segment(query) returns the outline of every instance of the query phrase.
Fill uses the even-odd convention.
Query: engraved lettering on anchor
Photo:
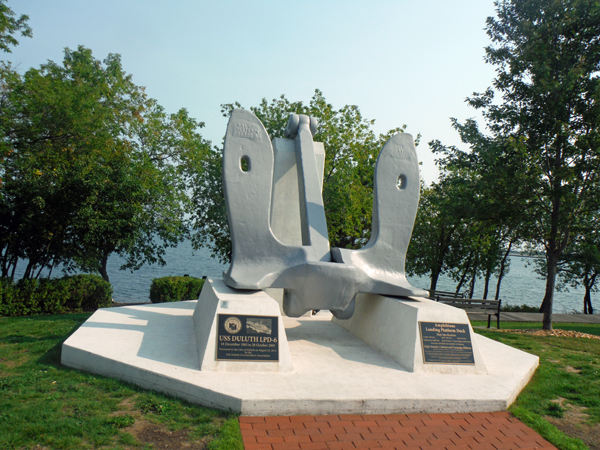
[[[254,139],[259,137],[259,131],[258,127],[249,124],[245,124],[241,123],[242,124],[237,124],[234,130],[234,135],[238,137]]]

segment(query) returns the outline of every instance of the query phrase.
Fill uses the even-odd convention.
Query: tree
[[[10,46],[14,46],[18,45],[18,42],[14,35],[20,32],[23,37],[32,37],[32,31],[27,22],[30,18],[26,15],[21,15],[17,20],[13,11],[5,4],[5,0],[0,0],[0,50],[11,53]]]
[[[500,285],[503,277],[508,271],[507,256],[516,238],[507,222],[498,221],[486,215],[485,203],[478,200],[477,184],[463,173],[450,171],[447,167],[442,167],[442,175],[439,181],[421,189],[421,197],[410,246],[408,250],[406,271],[408,275],[430,276],[430,291],[436,290],[438,279],[444,272],[457,282],[456,291],[457,293],[467,285],[470,298],[474,293],[475,282],[478,277],[484,277],[484,290],[483,297],[487,298],[490,288],[489,284],[492,275],[496,274],[498,278],[495,297],[499,299]]]
[[[527,218],[522,221],[521,233],[526,240],[545,249],[547,269],[545,294],[540,308],[544,315],[543,329],[552,329],[552,309],[558,263],[571,238],[577,233],[577,217],[586,214],[594,197],[598,195],[598,170],[600,166],[600,80],[598,76],[600,65],[600,3],[590,0],[500,0],[495,3],[498,17],[487,19],[487,32],[493,44],[486,48],[486,62],[497,66],[497,75],[491,88],[468,99],[469,104],[483,112],[491,137],[485,137],[472,122],[457,126],[463,132],[463,141],[471,144],[472,153],[462,158],[484,162],[483,166],[473,168],[478,173],[484,173],[490,167],[512,185],[500,190],[487,189],[488,198],[498,204],[500,199],[506,201],[511,211],[527,211]],[[502,95],[500,103],[494,100],[495,93]],[[484,139],[491,145],[481,145]],[[497,165],[502,159],[504,167]],[[506,196],[511,190],[515,195]]]
[[[480,133],[475,122],[471,120],[462,125],[453,120],[453,125],[459,132],[463,141],[470,143],[471,151],[466,153],[453,146],[444,146],[438,141],[429,142],[431,149],[440,156],[436,161],[441,173],[440,181],[423,190],[407,261],[408,274],[431,275],[431,290],[435,290],[440,274],[446,273],[457,282],[456,292],[468,286],[469,295],[473,296],[477,277],[484,278],[484,299],[489,295],[489,285],[492,274],[498,274],[495,297],[499,298],[501,282],[508,269],[507,259],[511,246],[519,240],[519,230],[525,216],[523,210],[513,207],[512,203],[517,193],[511,180],[519,180],[522,172],[506,173],[506,166],[512,156],[504,151],[505,143],[488,139]]]
[[[484,278],[483,299],[487,299],[490,291],[490,281],[493,274],[498,274],[498,282],[496,290],[496,300],[499,296],[499,289],[502,278],[508,270],[506,259],[506,245],[510,246],[510,242],[506,243],[506,228],[494,226],[488,222],[469,222],[462,240],[461,254],[454,257],[459,263],[449,271],[451,277],[458,282],[456,289],[457,294],[467,281],[469,298],[473,298],[477,278]]]
[[[598,292],[598,284],[600,273],[600,228],[598,222],[598,217],[595,213],[592,217],[580,218],[580,224],[582,221],[585,227],[585,231],[581,233],[569,242],[569,244],[562,255],[558,267],[559,289],[568,287],[566,286],[576,287],[582,284],[585,290],[583,301],[583,314],[593,314],[593,308],[591,298],[592,292]],[[544,274],[545,264],[541,269]]]
[[[377,137],[372,130],[373,120],[364,119],[357,106],[347,105],[338,110],[328,103],[320,91],[316,90],[309,104],[289,101],[284,95],[269,102],[264,98],[259,106],[249,108],[262,122],[271,138],[282,137],[290,113],[304,114],[318,118],[320,126],[314,139],[324,143],[326,157],[324,175],[323,197],[331,246],[346,248],[358,248],[368,241],[370,235],[374,168],[379,152],[387,140],[393,135],[404,130],[407,126],[399,127]],[[194,202],[197,206],[194,218],[196,232],[192,239],[195,247],[208,246],[221,261],[228,262],[230,258],[231,246],[221,182],[221,154],[216,148],[205,161],[195,181]],[[239,103],[221,105],[224,116],[228,116],[233,108],[242,108]]]
[[[452,204],[454,197],[448,192],[446,180],[442,177],[440,181],[428,187],[422,186],[420,200],[411,240],[406,257],[406,273],[410,276],[430,276],[430,291],[436,290],[439,277],[458,265],[457,258],[460,254],[466,231],[466,225],[462,217],[456,214]]]
[[[95,59],[89,49],[80,46],[76,51],[66,49],[63,64],[50,62],[21,76],[11,72],[4,72],[1,80],[0,141],[2,156],[0,168],[0,263],[3,276],[13,277],[18,259],[27,259],[26,278],[37,277],[43,267],[53,268],[62,263],[70,270],[75,268],[97,271],[107,280],[106,260],[114,251],[127,259],[125,266],[133,269],[146,262],[162,262],[165,247],[183,239],[187,231],[186,214],[190,209],[188,168],[196,165],[210,146],[196,131],[202,124],[189,117],[185,109],[169,116],[155,100],[147,98],[143,88],[136,86],[122,68],[119,56],[111,54],[102,62]]]

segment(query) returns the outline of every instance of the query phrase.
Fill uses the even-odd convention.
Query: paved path
[[[553,323],[591,323],[600,324],[600,314],[588,315],[590,314],[553,314],[552,317]],[[543,313],[525,313],[501,312],[500,316],[501,322],[542,322],[543,318]],[[483,320],[487,321],[487,314],[469,314],[469,318],[472,320]],[[495,317],[492,317],[492,323],[495,324]]]
[[[360,449],[483,450],[522,450],[533,449],[556,450],[556,448],[531,429],[507,412],[490,412],[492,413],[430,414],[353,415],[255,417],[243,416],[239,419],[245,450],[332,450]]]

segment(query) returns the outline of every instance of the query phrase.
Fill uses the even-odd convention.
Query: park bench
[[[500,329],[500,316],[501,300],[474,299],[439,296],[435,296],[435,300],[441,303],[447,304],[464,310],[468,313],[480,313],[488,315],[488,328],[490,328],[491,315],[495,315],[497,319],[497,328]]]

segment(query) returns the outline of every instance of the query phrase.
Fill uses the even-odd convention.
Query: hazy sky
[[[147,93],[171,112],[185,106],[193,117],[204,122],[203,136],[220,145],[228,120],[220,115],[220,104],[238,101],[246,107],[258,104],[263,97],[270,100],[284,94],[291,100],[308,102],[318,87],[335,109],[347,104],[358,105],[364,117],[376,120],[375,131],[379,133],[407,123],[410,134],[422,133],[422,143],[417,149],[422,165],[422,176],[429,183],[438,177],[428,142],[436,138],[447,144],[460,145],[459,137],[450,125],[450,116],[461,120],[478,115],[463,102],[468,95],[487,89],[494,76],[494,68],[484,63],[484,47],[490,43],[484,30],[486,17],[494,15],[493,0],[481,0],[311,1],[173,0],[169,2],[154,0],[8,0],[8,6],[18,14],[29,14],[34,39],[20,39],[21,44],[3,58],[12,61],[22,71],[50,60],[62,61],[64,47],[88,46],[99,60],[111,53],[120,53],[125,71],[132,74],[135,83],[146,87]]]

